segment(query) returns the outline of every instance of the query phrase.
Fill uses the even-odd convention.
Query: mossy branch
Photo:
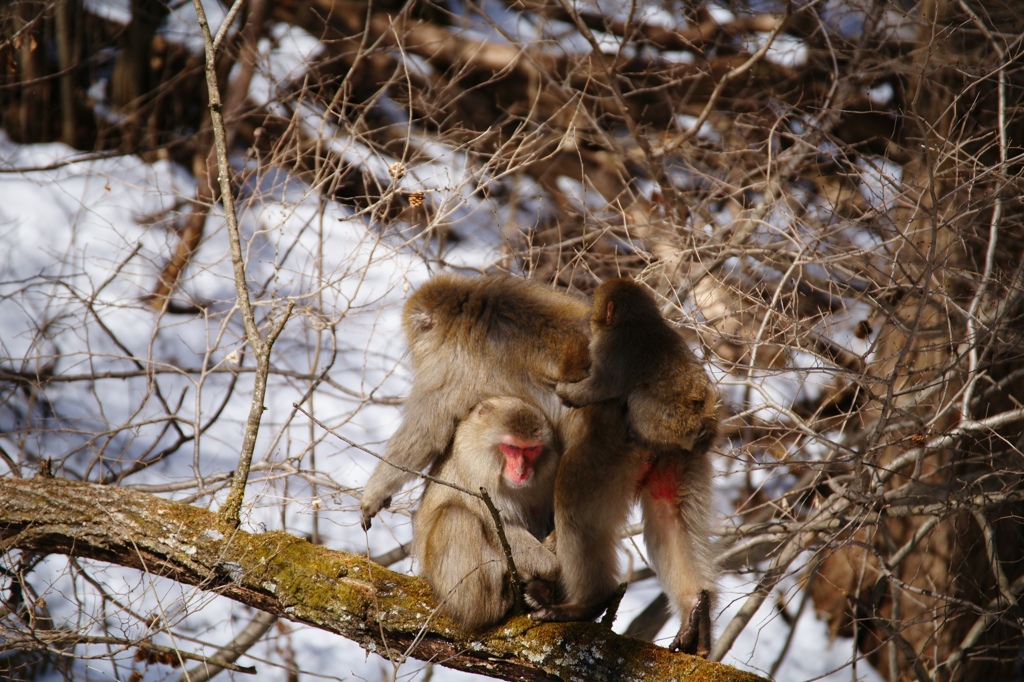
[[[8,477],[0,479],[0,549],[66,554],[118,564],[202,588],[272,614],[346,637],[375,653],[396,652],[449,667],[510,680],[595,679],[635,680],[674,679],[752,682],[760,677],[618,635],[595,623],[535,623],[524,617],[514,617],[494,629],[470,636],[440,614],[424,580],[395,573],[354,554],[327,549],[280,531],[252,535],[222,521],[212,512],[132,490],[51,478],[20,479]]]

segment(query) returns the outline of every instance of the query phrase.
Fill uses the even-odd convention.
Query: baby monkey
[[[694,453],[706,452],[717,434],[718,427],[716,391],[700,362],[681,337],[662,316],[654,300],[641,285],[623,277],[605,281],[596,289],[590,323],[592,335],[589,348],[591,368],[589,376],[575,383],[558,382],[556,392],[565,404],[575,408],[603,401],[624,399],[627,404],[631,434],[640,442],[651,447],[671,446]]]
[[[525,584],[527,594],[552,594],[559,577],[559,564],[555,555],[540,542],[551,531],[554,480],[558,459],[558,443],[550,423],[539,409],[515,397],[496,397],[481,401],[457,427],[450,453],[433,466],[432,476],[475,492],[484,486],[498,510],[518,574]],[[492,517],[481,499],[435,482],[428,482],[415,520],[414,551],[420,563],[422,575],[428,580],[443,612],[467,630],[477,630],[502,620],[514,603],[508,579],[509,572]]]
[[[718,394],[697,357],[661,314],[653,297],[639,284],[619,277],[605,282],[596,289],[591,320],[590,375],[575,383],[559,382],[555,391],[568,406],[579,407],[608,401],[625,403],[629,433],[641,459],[636,486],[644,515],[644,538],[652,564],[682,625],[669,649],[708,656],[711,642],[711,610],[715,587],[710,531],[712,462],[708,451],[718,432]],[[565,574],[571,574],[577,569],[559,552]],[[607,480],[608,495],[624,485],[621,480]],[[605,492],[591,489],[579,494],[603,499]],[[575,505],[573,500],[560,500],[558,504]],[[558,527],[559,543],[564,529]]]

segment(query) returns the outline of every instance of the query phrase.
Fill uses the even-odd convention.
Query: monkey
[[[718,395],[709,377],[681,336],[665,321],[655,302],[640,284],[621,277],[603,282],[595,292],[591,321],[590,360],[589,375],[578,381],[559,381],[555,392],[568,406],[581,407],[607,403],[624,407],[629,437],[633,444],[635,456],[620,458],[636,468],[634,493],[638,495],[643,513],[645,542],[652,565],[683,624],[669,648],[705,657],[710,653],[711,631],[710,616],[715,589],[712,551],[709,537],[710,525],[712,465],[709,450],[718,433]],[[557,494],[573,483],[556,481],[556,538],[564,577],[579,571],[562,552],[566,527],[559,526],[559,520],[573,512],[559,511],[561,505],[579,505],[580,492],[563,500]],[[607,483],[590,488],[586,494],[594,497],[619,499],[624,481],[607,479]],[[537,617],[567,615],[546,608]]]
[[[540,621],[563,621],[592,620],[604,610],[620,583],[618,550],[621,534],[636,494],[635,482],[641,477],[643,462],[629,452],[624,404],[615,402],[602,402],[571,410],[566,417],[567,433],[573,436],[566,444],[555,480],[554,511],[554,531],[544,543],[554,550],[561,566],[560,587],[563,603],[540,603],[530,617]]]
[[[626,424],[624,408],[599,405],[578,410],[567,409],[554,392],[556,381],[577,382],[590,371],[589,322],[592,306],[588,301],[533,283],[507,277],[442,275],[427,282],[411,296],[405,307],[403,320],[414,376],[402,423],[386,447],[385,462],[378,465],[366,485],[361,503],[363,526],[368,529],[371,519],[414,474],[395,468],[387,461],[418,471],[435,461],[449,446],[457,425],[475,403],[491,395],[512,395],[532,401],[550,419],[571,463],[555,496],[565,532],[548,540],[548,546],[564,555],[570,570],[560,582],[560,590],[526,590],[533,607],[548,606],[562,597],[559,609],[541,609],[553,619],[579,619],[600,611],[619,583],[617,552],[620,526],[625,525],[640,467],[626,447]],[[594,496],[589,488],[604,489],[607,476],[621,482],[616,495]]]
[[[577,380],[583,377],[587,364],[589,303],[585,299],[554,290],[536,282],[496,275],[477,277],[445,273],[426,282],[408,299],[403,312],[403,327],[410,351],[413,380],[401,423],[386,446],[384,458],[369,477],[361,499],[362,528],[368,529],[375,514],[390,505],[391,497],[416,475],[395,467],[391,463],[419,472],[446,453],[458,424],[484,397],[505,395],[523,398],[538,406],[560,434],[562,420],[567,411],[553,391],[559,379]]]
[[[707,451],[718,432],[718,400],[716,390],[697,358],[679,334],[663,318],[654,300],[639,284],[622,277],[603,282],[596,290],[590,323],[591,337],[589,348],[591,368],[588,376],[579,381],[559,381],[555,392],[568,406],[577,407],[603,401],[626,399],[630,432],[642,443],[652,447],[675,446],[685,451],[702,453]]]
[[[683,622],[668,649],[707,658],[711,649],[711,614],[715,593],[714,559],[709,535],[712,504],[711,488],[713,471],[711,459],[707,452],[697,455],[683,451],[665,449],[657,452],[643,469],[638,488],[643,517],[643,536],[649,559],[669,600],[669,605]]]
[[[553,488],[560,445],[549,421],[539,409],[519,398],[503,396],[482,400],[457,427],[450,452],[432,467],[431,476],[475,492],[484,486],[499,511],[517,571],[530,593],[549,593],[558,580],[559,560],[540,541],[551,529]],[[433,481],[428,481],[415,519],[414,552],[442,610],[466,630],[475,631],[500,621],[514,604],[508,569],[492,517],[481,499]]]

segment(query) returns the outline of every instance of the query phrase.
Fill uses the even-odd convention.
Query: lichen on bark
[[[280,531],[252,534],[230,526],[210,511],[128,489],[42,477],[27,479],[0,477],[0,544],[4,552],[17,549],[74,555],[136,568],[221,594],[258,609],[352,639],[368,651],[387,656],[408,656],[507,680],[646,680],[663,679],[750,682],[760,679],[754,675],[618,635],[596,623],[536,623],[520,615],[486,632],[469,635],[440,614],[424,580],[396,573],[355,554],[322,547]]]

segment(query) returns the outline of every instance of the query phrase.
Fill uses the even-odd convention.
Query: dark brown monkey
[[[644,467],[635,479],[644,515],[644,536],[650,559],[660,581],[683,624],[669,648],[705,656],[710,652],[710,613],[715,587],[710,531],[712,463],[708,451],[718,432],[718,395],[709,377],[681,336],[663,318],[654,300],[641,285],[627,279],[612,279],[596,289],[591,320],[590,375],[575,383],[561,382],[556,393],[570,406],[625,403],[629,431]],[[558,505],[579,506],[578,498],[556,503],[557,548],[565,577],[575,572],[562,550],[564,528],[557,522],[563,515]],[[602,488],[588,490],[586,494],[602,498],[610,494],[617,500],[623,481],[610,481]]]
[[[578,378],[580,368],[566,358],[585,358],[588,341],[587,323],[590,307],[586,301],[530,281],[504,276],[473,277],[452,274],[436,276],[419,288],[405,304],[403,324],[410,350],[414,377],[402,422],[388,443],[385,456],[367,482],[361,503],[363,527],[368,528],[372,519],[414,475],[389,465],[388,461],[418,471],[430,465],[448,449],[457,426],[473,406],[488,396],[507,395],[524,398],[538,406],[561,434],[561,421],[567,411],[553,392],[554,383],[563,377]]]
[[[559,563],[554,554],[540,543],[551,527],[553,486],[558,459],[557,440],[551,425],[539,409],[518,398],[502,397],[483,400],[457,428],[450,454],[432,467],[432,476],[475,492],[484,486],[499,511],[517,571],[528,588],[547,590],[558,581]],[[492,518],[482,500],[436,482],[428,482],[415,520],[414,549],[424,575],[430,583],[442,611],[470,631],[499,622],[512,606],[514,596],[509,586],[507,565]]]

